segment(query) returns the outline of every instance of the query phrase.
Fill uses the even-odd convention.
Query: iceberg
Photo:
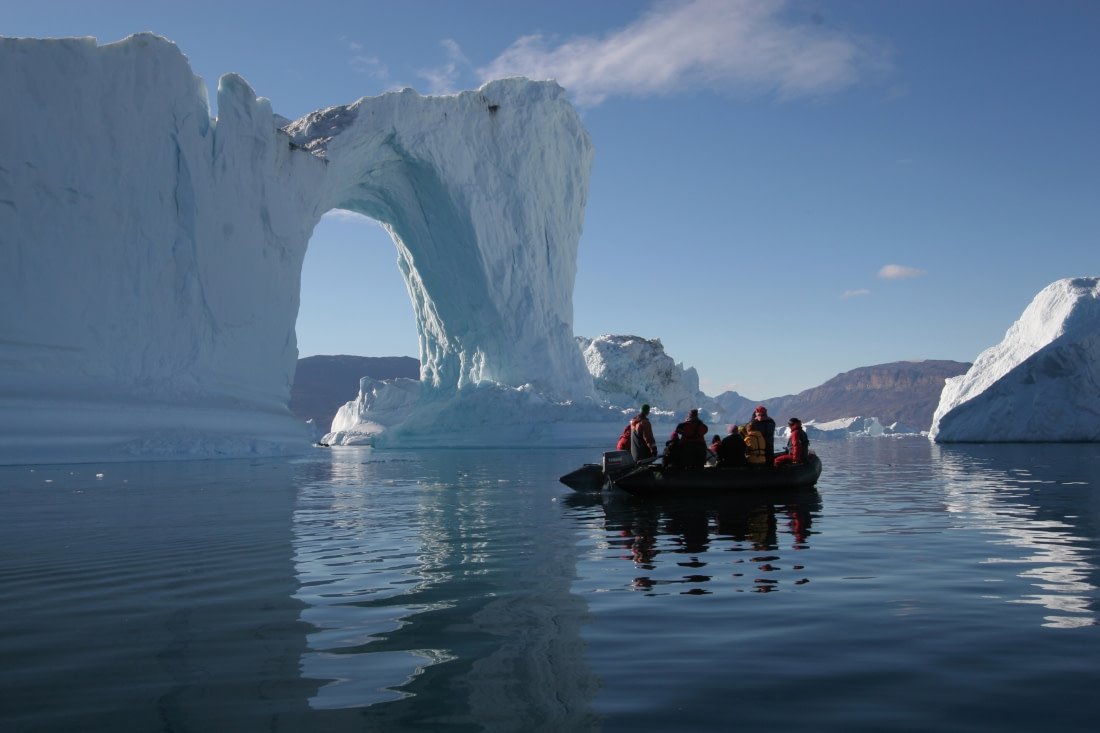
[[[357,398],[341,407],[322,443],[331,445],[388,444],[390,430],[404,431],[401,444],[475,446],[507,440],[514,445],[594,446],[613,445],[624,424],[645,402],[653,407],[650,417],[655,430],[671,431],[693,407],[700,409],[702,418],[717,425],[725,421],[724,410],[717,402],[700,391],[698,373],[668,356],[660,340],[630,335],[602,335],[597,338],[576,337],[576,343],[592,383],[594,395],[575,402],[556,403],[529,387],[510,389],[497,385],[485,385],[475,390],[467,390],[431,411],[413,412],[418,396],[408,380],[386,380],[362,379]],[[410,419],[422,420],[429,415],[430,421],[410,431]]]
[[[820,422],[812,420],[802,424],[808,437],[814,440],[839,440],[852,438],[883,437],[910,435],[921,435],[923,431],[900,422],[883,425],[878,417],[855,416]],[[786,439],[790,433],[790,427],[782,426],[776,431],[776,438]]]
[[[965,375],[947,379],[928,436],[939,443],[978,442],[1100,442],[1100,278],[1086,277],[1058,280],[1039,292],[1017,321],[1008,329],[1003,342],[982,352]]]
[[[879,437],[886,434],[886,429],[881,424],[877,417],[867,418],[859,416],[823,422],[808,421],[803,426],[808,438],[821,440],[842,439],[853,437]],[[777,431],[777,437],[789,438],[790,430],[786,425]]]
[[[359,394],[356,399],[340,407],[332,422],[330,431],[320,439],[323,445],[371,445],[374,439],[388,428],[406,420],[416,406],[420,386],[417,380],[402,378],[379,380],[364,376],[360,381]]]
[[[604,403],[636,409],[644,403],[677,413],[703,407],[705,402],[712,410],[718,405],[699,390],[699,378],[696,370],[675,362],[665,351],[660,339],[650,340],[630,335],[603,335],[595,339],[577,337],[577,342],[582,351],[587,370],[593,379],[596,394]]]
[[[471,442],[506,444],[525,440],[488,424],[489,408],[508,408],[517,426],[595,401],[593,383],[573,337],[572,296],[593,146],[564,90],[555,83],[506,78],[451,97],[424,97],[409,89],[318,111],[289,123],[235,73],[219,79],[217,119],[212,119],[204,85],[174,43],[144,32],[101,47],[93,38],[0,40],[0,293],[0,464],[288,454],[309,449],[310,432],[287,408],[297,355],[295,330],[302,263],[312,230],[326,211],[343,208],[375,218],[391,233],[414,309],[420,346],[421,374],[417,400],[406,420],[384,433],[390,445],[439,441],[440,425],[463,425]]]

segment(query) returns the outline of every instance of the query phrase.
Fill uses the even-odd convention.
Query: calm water
[[[573,493],[556,478],[597,455],[579,451],[466,451],[406,452],[335,449],[297,460],[0,468],[0,731],[730,730],[766,726],[775,730],[912,731],[1094,730],[1100,710],[1100,557],[1100,445],[939,447],[915,438],[814,443],[826,466],[817,491],[704,503],[638,501],[622,495]]]

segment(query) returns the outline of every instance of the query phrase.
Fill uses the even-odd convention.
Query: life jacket
[[[763,435],[759,432],[754,430],[746,431],[745,439],[747,460],[752,465],[763,465],[766,461],[766,448]]]

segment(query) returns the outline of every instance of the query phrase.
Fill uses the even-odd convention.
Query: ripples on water
[[[1100,708],[1092,693],[1100,679],[1097,597],[1100,449],[1096,445],[936,447],[921,439],[871,439],[814,444],[826,466],[816,491],[705,502],[637,500],[624,495],[572,493],[556,477],[597,456],[582,451],[320,451],[308,460],[0,468],[0,729],[9,730],[526,730],[728,729],[746,725],[834,730],[923,730],[1090,729]]]

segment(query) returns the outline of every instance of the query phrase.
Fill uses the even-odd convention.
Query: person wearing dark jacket
[[[729,425],[728,434],[721,442],[716,450],[718,466],[732,467],[748,465],[746,454],[746,445],[737,425]]]
[[[680,448],[679,436],[677,432],[673,431],[670,435],[669,439],[666,443],[662,458],[663,465],[667,468],[677,468],[681,467],[680,460],[681,455]]]
[[[706,462],[708,450],[705,438],[708,428],[698,417],[698,409],[692,409],[689,413],[687,420],[677,425],[676,432],[679,437],[680,449],[684,468],[703,468]]]
[[[796,464],[804,462],[807,458],[809,441],[799,418],[791,418],[788,423],[790,430],[787,445],[787,450],[774,458],[774,466],[790,464]]]
[[[774,448],[774,436],[776,428],[775,422],[772,418],[768,416],[766,408],[762,405],[757,407],[752,418],[757,424],[757,428],[763,437],[765,446],[765,465],[771,466],[775,455]]]

